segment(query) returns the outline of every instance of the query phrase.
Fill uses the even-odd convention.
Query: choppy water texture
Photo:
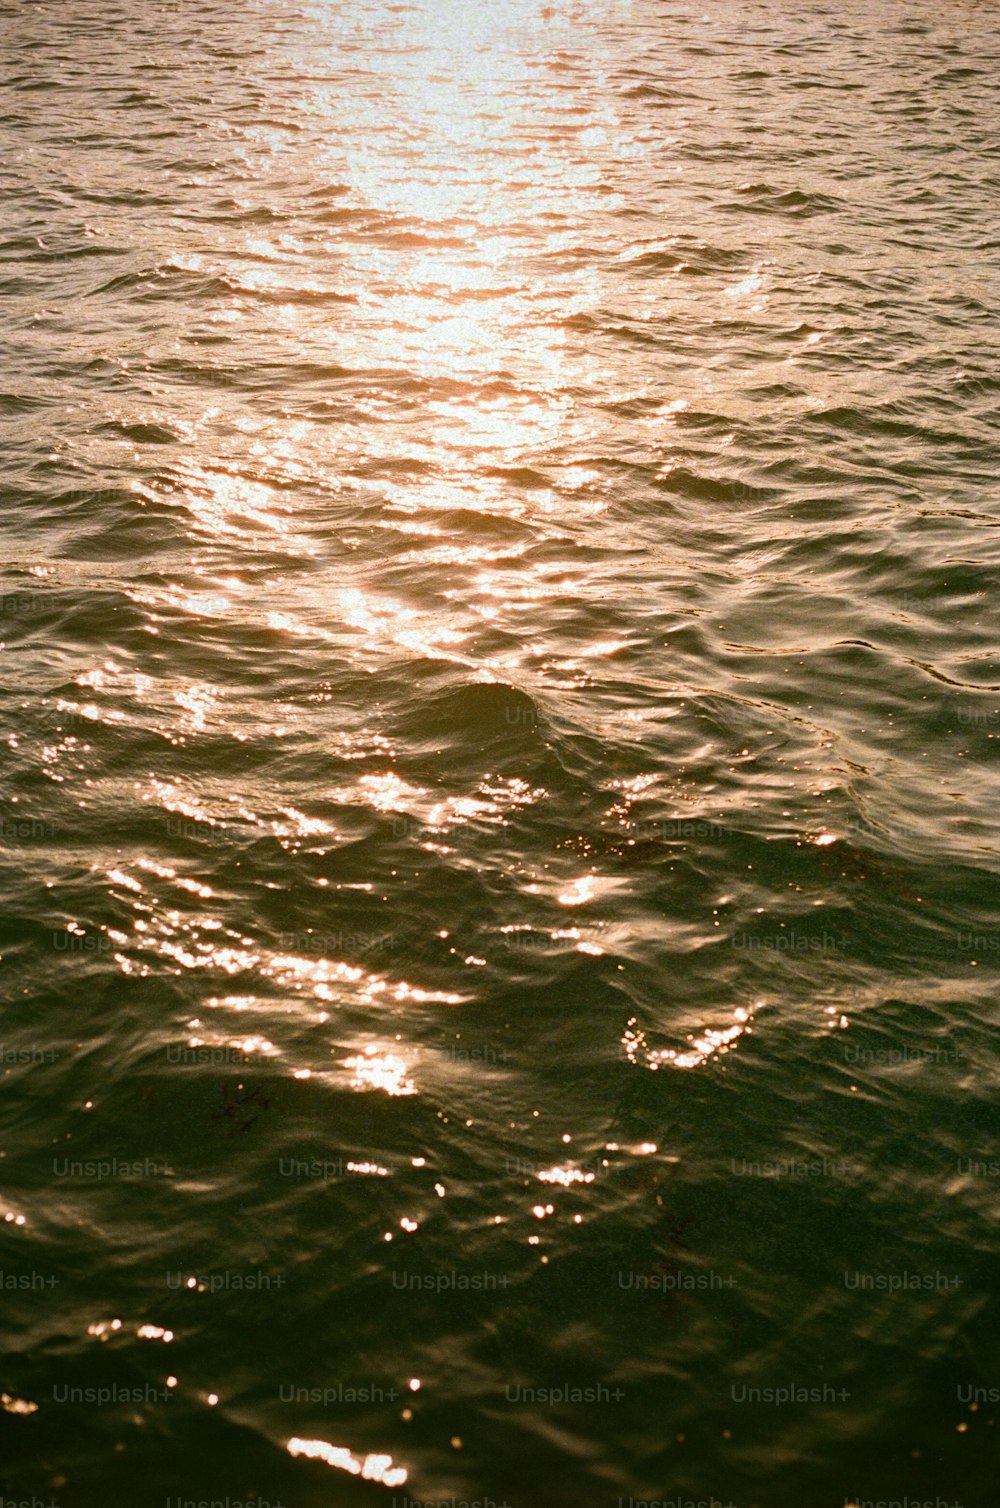
[[[623,3],[6,0],[0,4],[3,510],[2,1235],[4,1487],[69,1507],[258,1497],[294,1508],[438,1498],[568,1508],[676,1498],[776,1508],[934,1495],[974,1508],[994,1501],[997,1454],[998,995],[997,324],[998,11],[986,3]],[[749,1389],[817,1390],[789,1403]]]

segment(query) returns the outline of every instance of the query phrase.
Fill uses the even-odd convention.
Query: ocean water
[[[62,1508],[495,1503],[517,1508],[619,1508],[650,1502],[777,1508],[923,1500],[979,1508],[997,1501],[1000,1155],[998,525],[998,14],[993,3],[577,0],[0,0],[0,426],[4,547],[0,595],[0,1073],[0,1489]]]

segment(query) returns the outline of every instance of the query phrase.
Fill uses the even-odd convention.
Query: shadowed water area
[[[998,661],[998,12],[992,3],[573,0],[323,0],[0,0],[0,430],[4,547],[0,585],[0,1283],[0,1486],[66,1508],[250,1501],[293,1508],[467,1500],[530,1508],[616,1508],[632,1499],[792,1508],[935,1496],[967,1508],[993,1503],[998,1460],[1000,665]]]

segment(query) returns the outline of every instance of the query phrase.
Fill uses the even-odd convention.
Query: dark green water
[[[0,1072],[0,1492],[62,1508],[493,1503],[511,1508],[817,1508],[881,1502],[990,1508],[997,1502],[1000,925],[997,422],[999,40],[995,5],[727,3],[306,0],[0,0],[0,446],[5,554],[0,587]]]

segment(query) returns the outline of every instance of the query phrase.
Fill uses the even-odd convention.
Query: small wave
[[[402,720],[407,736],[418,741],[446,739],[451,743],[456,741],[495,745],[498,738],[521,739],[527,734],[533,734],[539,728],[540,712],[531,696],[511,685],[500,682],[477,682],[446,688],[426,695]]]
[[[818,192],[808,192],[796,189],[780,190],[765,183],[746,182],[738,187],[739,200],[720,203],[719,208],[723,210],[742,212],[780,214],[795,218],[809,218],[816,215],[835,212],[844,208],[843,202],[834,197]]]

